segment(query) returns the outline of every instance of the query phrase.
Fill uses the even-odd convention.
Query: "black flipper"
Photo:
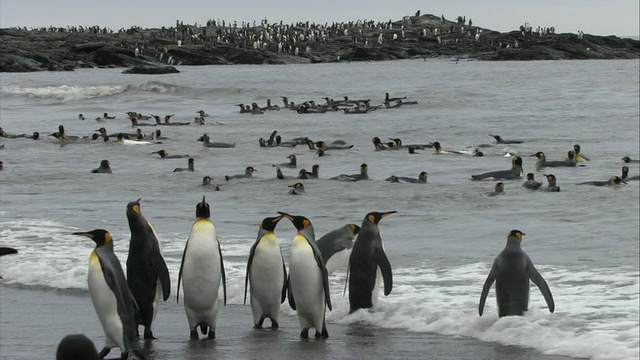
[[[281,304],[284,303],[285,299],[287,295],[288,282],[288,278],[286,269],[284,261],[284,258],[282,262],[283,266],[283,272],[284,276],[283,283],[281,298]]]
[[[185,248],[183,252],[181,263],[179,271],[177,289],[177,303],[179,303],[179,292],[181,280],[182,273],[188,244],[188,239],[185,245]]]
[[[552,294],[546,282],[543,278],[539,273],[529,258],[528,260],[527,269],[528,275],[531,280],[539,289],[543,295],[551,313],[553,313],[555,309],[555,305]]]
[[[168,269],[164,259],[158,247],[157,251],[151,251],[150,258],[151,264],[158,276],[159,281],[160,281],[163,293],[163,300],[165,301],[169,298],[170,294],[170,277]]]
[[[376,263],[381,271],[384,282],[384,295],[386,296],[390,294],[392,290],[393,283],[392,276],[392,272],[391,265],[385,253],[380,247],[375,250],[374,256]]]
[[[288,296],[287,296],[290,307],[294,310],[296,310],[296,306],[293,294],[291,287],[290,276],[289,276],[287,280],[288,294]]]
[[[221,265],[222,284],[223,286],[224,305],[226,306],[227,293],[226,288],[226,276],[224,268],[223,258],[222,257],[221,246],[219,241],[216,237],[216,239],[218,243],[218,247]]]
[[[323,280],[323,287],[325,295],[325,301],[327,306],[330,311],[332,311],[332,307],[329,289],[328,274],[325,263],[320,252],[314,242],[307,240],[314,251],[314,256],[316,260],[317,266],[321,269]]]
[[[244,305],[246,305],[247,294],[249,279],[249,274],[253,258],[255,254],[255,250],[259,242],[260,241],[256,241],[252,246],[251,248],[246,270],[245,282],[244,299]]]
[[[498,270],[496,261],[493,266],[484,283],[481,295],[478,310],[479,312],[479,316],[482,316],[487,296],[490,289],[497,276],[497,270]]]

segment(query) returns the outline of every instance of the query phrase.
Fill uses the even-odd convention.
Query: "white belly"
[[[255,319],[263,316],[273,318],[277,320],[281,302],[282,290],[284,283],[284,274],[283,261],[279,245],[274,235],[267,235],[261,239],[255,250],[249,275],[252,311]]]
[[[296,235],[291,248],[291,254],[289,266],[291,286],[294,297],[300,324],[303,329],[311,327],[315,327],[317,331],[321,331],[324,319],[325,303],[322,273],[316,261],[311,247],[301,235]]]
[[[377,307],[379,296],[380,290],[382,286],[383,282],[381,271],[379,267],[376,267],[376,272],[375,285],[372,291],[372,297],[371,299],[372,307]]]
[[[334,271],[338,270],[342,270],[346,271],[348,264],[349,257],[351,253],[351,249],[344,249],[332,255],[326,263],[326,267],[329,275],[333,273]]]
[[[182,281],[185,309],[191,330],[201,322],[208,323],[214,331],[219,301],[218,294],[222,278],[221,269],[221,261],[215,229],[211,222],[204,220],[199,220],[194,225],[189,239],[182,269]]]
[[[115,295],[106,282],[97,256],[92,256],[90,260],[88,276],[88,286],[94,307],[105,333],[105,347],[119,347],[122,353],[126,351],[124,343],[122,322],[117,311],[117,301]]]

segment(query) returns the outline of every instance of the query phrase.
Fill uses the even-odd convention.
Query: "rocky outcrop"
[[[241,28],[211,25],[204,27],[178,25],[174,28],[148,29],[133,28],[113,33],[103,29],[41,29],[28,31],[24,29],[0,29],[0,72],[22,72],[47,70],[60,71],[94,67],[146,67],[147,71],[166,71],[152,66],[165,65],[284,64],[299,63],[316,63],[342,61],[381,61],[401,59],[449,57],[497,61],[512,60],[607,59],[640,59],[640,42],[636,40],[580,34],[555,34],[552,30],[538,33],[522,30],[502,33],[430,15],[406,16],[402,21],[382,23],[350,23],[340,27],[326,28],[307,23],[299,23],[279,28],[277,35],[286,30],[288,37],[276,41],[275,24]]]
[[[152,75],[163,74],[180,73],[175,67],[171,66],[139,65],[125,70],[121,73],[126,74],[148,74]]]

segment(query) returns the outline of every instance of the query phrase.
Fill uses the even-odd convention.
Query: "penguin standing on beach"
[[[374,307],[377,303],[378,296],[381,280],[384,280],[384,295],[386,296],[392,292],[392,272],[391,265],[384,251],[383,240],[378,225],[381,219],[389,215],[396,213],[396,211],[390,211],[388,212],[371,212],[365,216],[358,235],[354,243],[352,251],[349,259],[348,277],[350,313],[362,308],[369,308]]]
[[[182,282],[184,291],[184,303],[190,331],[190,339],[195,340],[199,338],[197,327],[199,326],[202,333],[210,339],[215,339],[217,315],[219,306],[218,292],[222,283],[224,297],[223,301],[226,306],[226,279],[221,249],[214,224],[210,220],[210,207],[203,196],[203,201],[196,205],[196,215],[197,219],[194,223],[185,247],[179,272],[177,296],[179,302],[180,283]]]
[[[250,283],[250,301],[255,328],[261,328],[265,319],[270,318],[272,328],[279,328],[278,317],[281,303],[285,302],[287,285],[287,274],[280,246],[274,231],[277,224],[284,216],[264,218],[260,225],[257,239],[251,248],[246,270],[244,303],[246,304],[248,286]]]
[[[126,215],[128,220],[131,236],[127,261],[127,281],[139,308],[136,314],[136,324],[145,326],[144,339],[154,339],[151,327],[156,315],[161,297],[165,302],[170,294],[170,279],[169,272],[164,259],[160,243],[154,229],[142,214],[140,208],[140,199],[128,204],[126,208]]]
[[[98,355],[103,359],[110,351],[112,347],[119,347],[121,351],[121,359],[128,359],[131,349],[140,359],[146,359],[145,355],[140,350],[136,338],[136,325],[134,317],[137,304],[129,288],[120,263],[114,252],[114,246],[112,238],[108,231],[101,229],[86,232],[76,232],[72,234],[88,237],[97,244],[89,257],[88,286],[94,307],[105,333],[105,345]]]
[[[325,338],[329,337],[325,321],[326,308],[332,310],[329,288],[328,275],[322,256],[315,242],[315,236],[312,224],[305,216],[293,216],[279,211],[279,213],[291,221],[298,231],[293,240],[290,252],[288,289],[288,298],[291,308],[296,310],[302,330],[300,336],[302,338],[308,338],[309,328],[314,327],[316,331],[315,338]]]
[[[528,310],[530,279],[540,289],[551,313],[555,310],[554,300],[546,282],[536,269],[531,260],[521,248],[521,243],[524,233],[518,230],[511,230],[508,234],[506,247],[496,258],[484,284],[479,303],[479,315],[482,316],[487,295],[494,281],[496,282],[496,293],[499,317],[521,315]]]

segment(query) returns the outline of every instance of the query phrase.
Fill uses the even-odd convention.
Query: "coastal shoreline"
[[[279,330],[264,329],[258,330],[252,329],[251,307],[235,303],[220,307],[216,341],[204,340],[190,341],[187,323],[182,303],[176,304],[173,296],[166,302],[161,304],[154,326],[154,333],[157,339],[151,342],[139,342],[153,359],[179,359],[200,360],[213,358],[220,359],[343,359],[366,358],[405,359],[451,359],[504,360],[511,359],[562,360],[573,359],[568,357],[545,355],[536,350],[485,342],[468,338],[372,327],[362,324],[342,325],[328,322],[330,337],[325,340],[300,340],[297,318],[287,314],[286,304],[282,305]],[[103,343],[103,333],[87,292],[73,290],[33,289],[28,287],[0,284],[0,342],[1,346],[0,359],[51,359],[58,343],[65,335],[80,333],[89,337],[99,350]],[[112,349],[109,359],[119,355],[118,349]]]
[[[580,33],[557,33],[551,28],[522,28],[504,33],[470,24],[460,18],[453,21],[429,14],[420,16],[405,16],[402,20],[383,22],[361,22],[318,24],[306,22],[291,24],[219,24],[209,22],[205,26],[178,23],[174,26],[150,29],[134,28],[115,30],[97,27],[80,27],[25,29],[21,28],[0,29],[0,72],[69,71],[79,68],[127,68],[135,66],[183,65],[288,64],[414,59],[447,58],[497,61],[514,60],[640,59],[640,41],[612,36],[597,36]]]

